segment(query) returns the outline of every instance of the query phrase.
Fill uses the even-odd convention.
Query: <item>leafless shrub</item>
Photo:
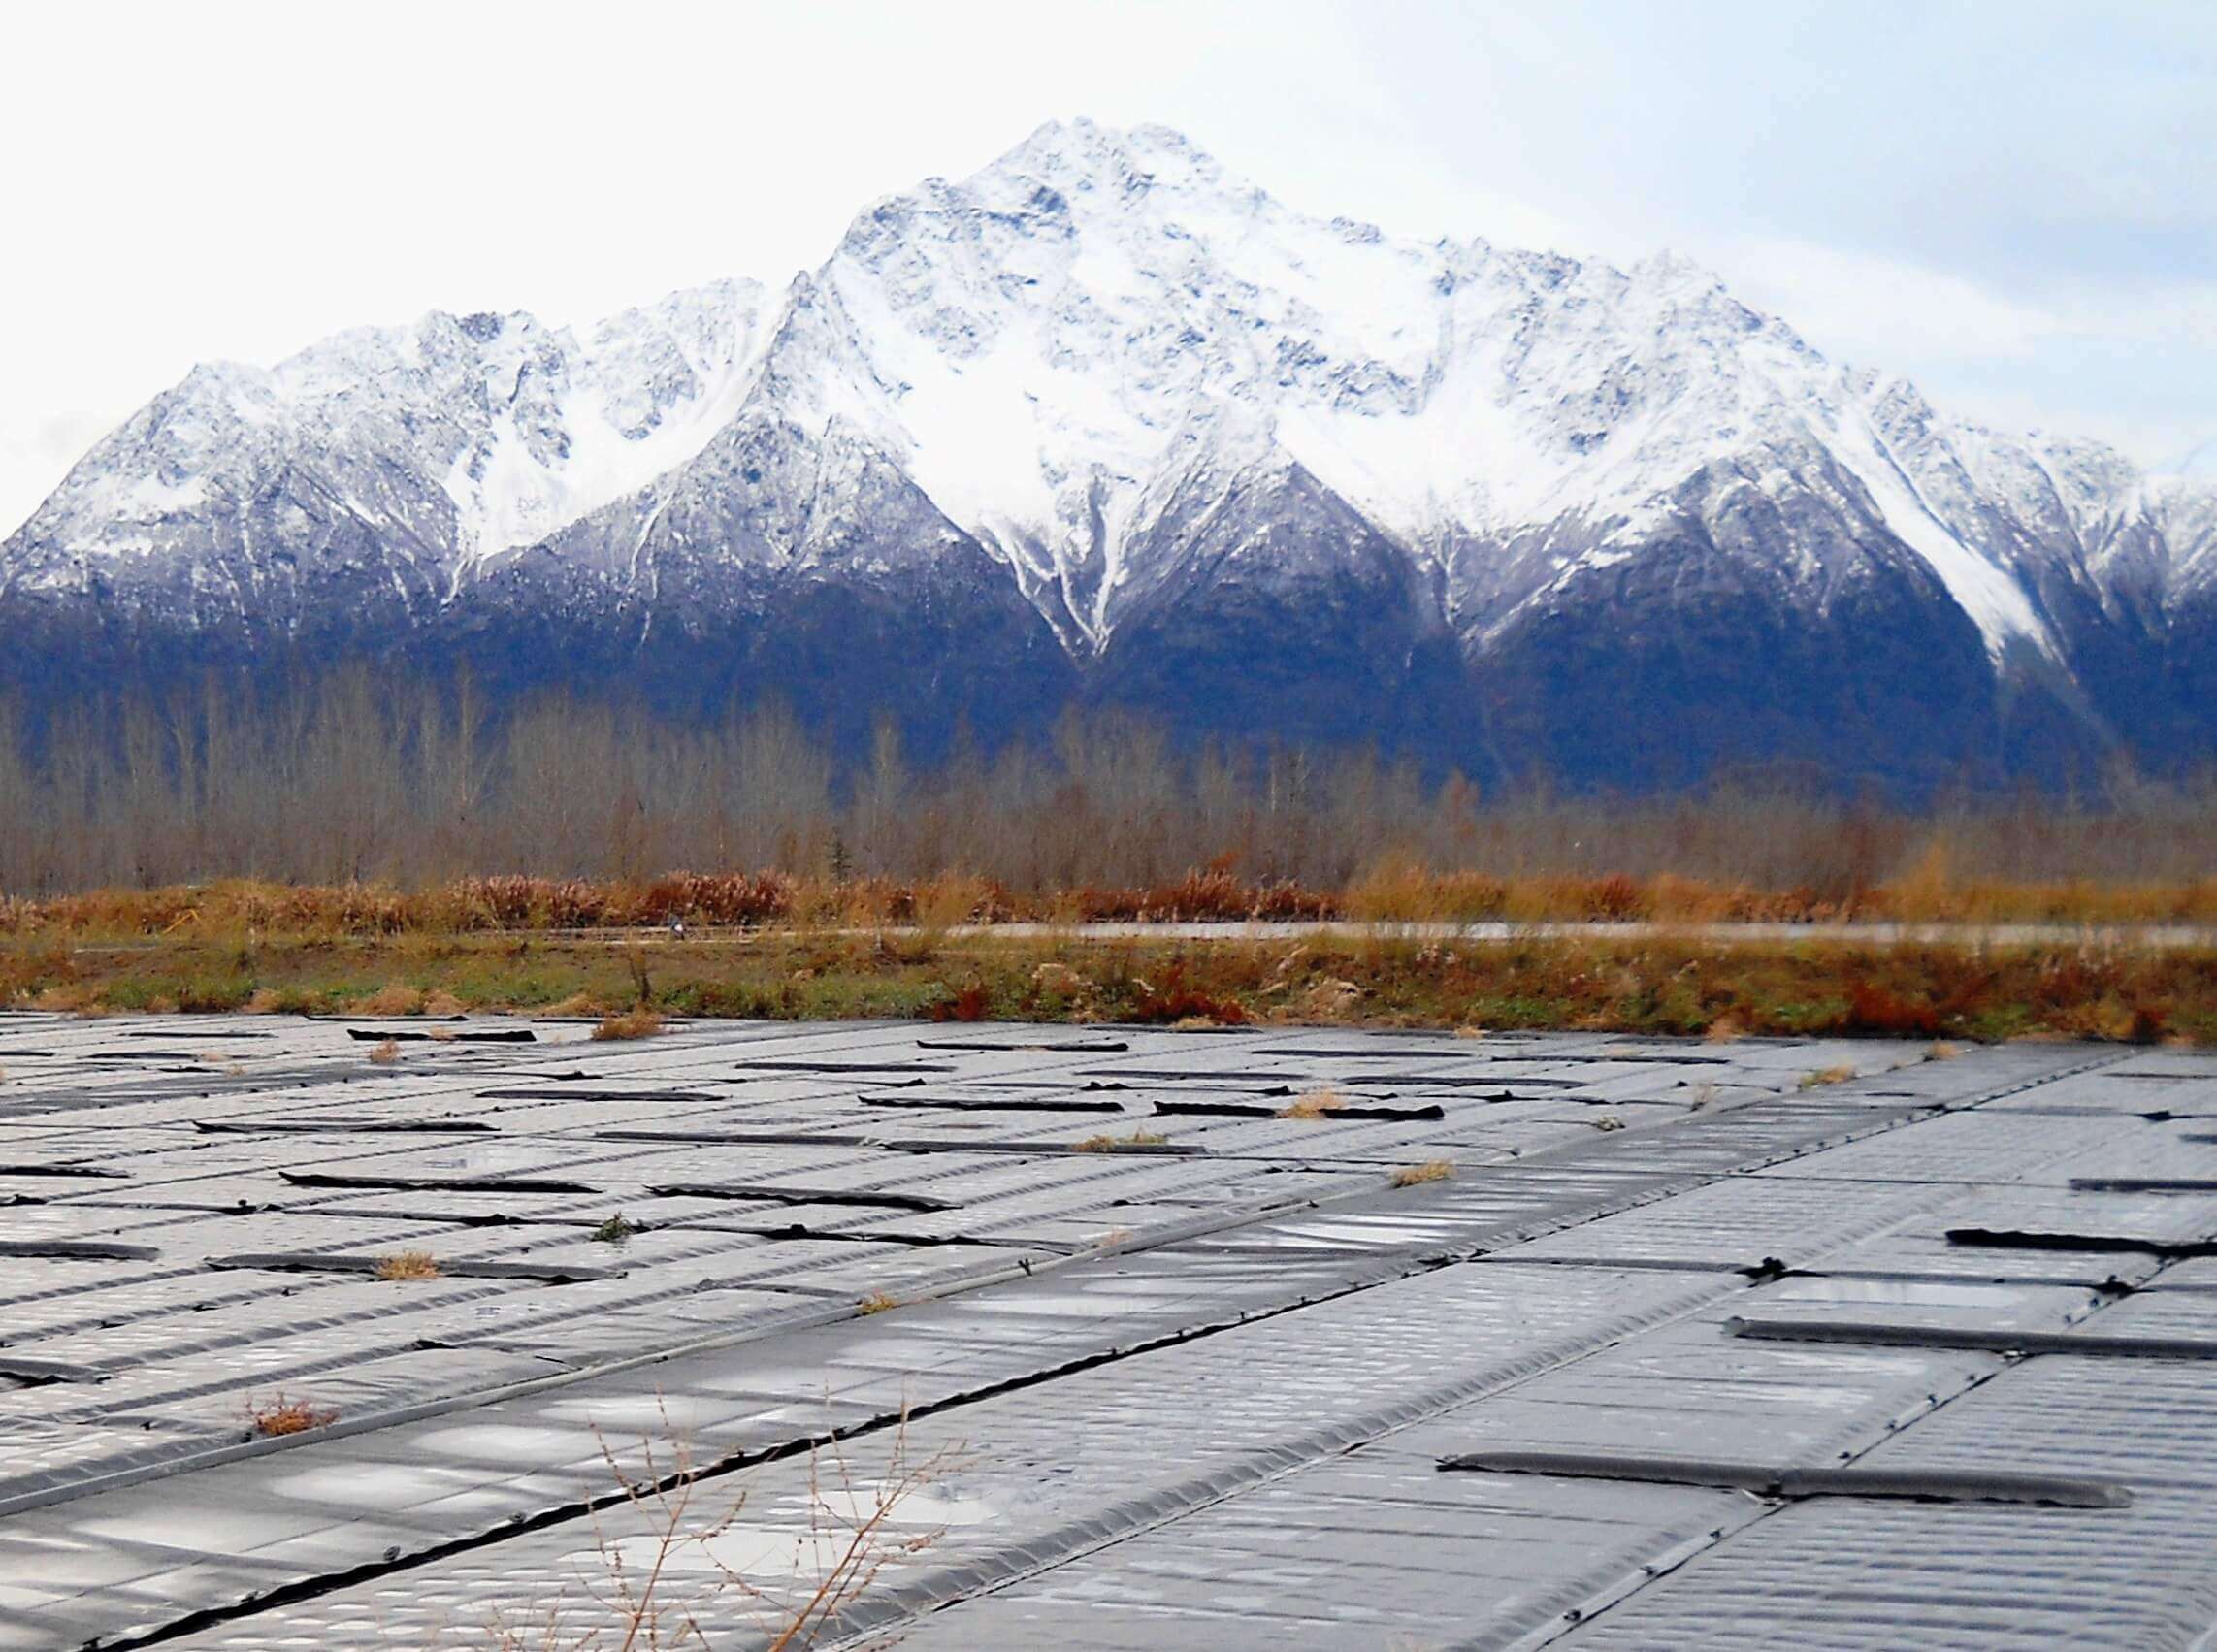
[[[698,1466],[690,1440],[670,1426],[665,1409],[663,1440],[642,1441],[636,1470],[627,1469],[603,1438],[602,1455],[620,1491],[592,1515],[598,1574],[583,1583],[584,1604],[568,1598],[551,1602],[524,1627],[495,1622],[493,1643],[505,1652],[647,1652],[720,1645],[734,1614],[747,1620],[769,1652],[800,1652],[842,1631],[842,1619],[869,1595],[887,1570],[931,1548],[945,1528],[912,1527],[901,1510],[959,1465],[960,1453],[950,1447],[918,1461],[909,1451],[905,1414],[896,1429],[883,1473],[859,1480],[836,1441],[809,1456],[806,1523],[794,1529],[792,1576],[773,1580],[764,1568],[737,1569],[722,1557],[716,1544],[743,1525],[750,1490],[744,1487],[718,1513],[703,1515],[700,1507],[711,1470]],[[609,1507],[627,1513],[642,1530],[636,1556],[602,1517]]]
[[[346,666],[314,681],[258,691],[212,679],[197,698],[117,695],[53,718],[31,739],[32,712],[0,715],[0,936],[113,933],[201,941],[278,934],[381,936],[496,929],[769,924],[814,919],[936,924],[973,918],[1374,918],[1388,922],[1650,917],[1665,922],[1879,919],[2084,923],[2217,922],[2206,846],[2217,833],[2217,778],[2154,783],[2120,769],[2083,796],[1973,797],[1918,811],[1840,797],[1784,776],[1651,800],[1523,791],[1492,795],[1360,751],[1180,752],[1161,731],[1123,717],[1070,718],[1051,738],[929,770],[910,769],[890,725],[865,761],[826,749],[790,714],[768,705],[726,720],[655,720],[558,692],[488,712],[468,682],[408,684]]]

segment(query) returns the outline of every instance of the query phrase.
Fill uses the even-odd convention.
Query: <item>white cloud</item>
[[[27,518],[79,457],[105,434],[128,416],[129,407],[103,413],[76,410],[9,419],[0,423],[0,538]]]
[[[825,256],[856,210],[929,174],[966,174],[1052,116],[1170,123],[1296,207],[1371,218],[1397,232],[1635,258],[1666,242],[1683,245],[1831,353],[1911,373],[1936,393],[2005,368],[2034,395],[2066,378],[2055,364],[2089,340],[2174,340],[2217,350],[2217,298],[2184,285],[2141,304],[2104,292],[2034,300],[1951,272],[1934,245],[1847,251],[1752,189],[1750,143],[1791,176],[1793,202],[1860,204],[1864,228],[1932,181],[1795,102],[1824,93],[1773,8],[1757,4],[1703,24],[1604,5],[1460,6],[1418,0],[1287,0],[1266,10],[1229,0],[950,0],[929,8],[823,0],[813,5],[385,0],[369,27],[356,10],[245,0],[25,8],[10,20],[13,56],[39,65],[0,105],[0,212],[13,254],[0,268],[0,518],[19,519],[89,437],[208,358],[270,362],[342,326],[407,320],[428,308],[527,308],[553,321],[582,321],[720,275],[779,280]],[[2133,410],[2136,373],[2112,370],[2113,417],[2181,427],[2204,405],[2191,362]],[[2141,171],[2190,196],[2200,152],[2135,141]],[[1712,92],[1720,78],[1764,88],[1752,126]],[[1986,202],[1949,195],[1949,212],[1969,224]],[[2048,211],[2054,194],[2029,176],[2018,190]],[[1981,95],[2007,101],[2015,82],[1996,76]],[[1858,39],[1852,7],[1835,20]]]
[[[2025,360],[2066,328],[2063,318],[2045,309],[2011,300],[1963,277],[1880,254],[1835,248],[1801,241],[1746,237],[1722,243],[1711,258],[1737,296],[1758,308],[1780,315],[1828,356],[1864,365],[1900,369],[1912,362],[1956,359]]]

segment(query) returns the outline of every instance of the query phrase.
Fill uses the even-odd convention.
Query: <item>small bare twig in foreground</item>
[[[709,1471],[698,1467],[690,1441],[671,1425],[664,1408],[662,1440],[643,1440],[637,1467],[628,1469],[603,1438],[600,1449],[621,1494],[601,1507],[626,1511],[644,1527],[644,1539],[612,1537],[597,1508],[593,1515],[595,1573],[579,1581],[584,1600],[559,1599],[522,1625],[494,1624],[494,1643],[505,1652],[659,1652],[722,1645],[735,1611],[763,1636],[766,1652],[798,1652],[817,1645],[874,1586],[887,1567],[930,1548],[943,1528],[907,1529],[900,1507],[953,1469],[957,1454],[945,1449],[918,1462],[909,1457],[905,1413],[895,1431],[884,1474],[858,1481],[836,1441],[809,1453],[806,1523],[745,1523],[750,1488],[745,1487],[713,1518],[701,1518],[697,1500]],[[791,1541],[790,1576],[766,1560]],[[760,1550],[736,1562],[725,1553],[740,1539]]]

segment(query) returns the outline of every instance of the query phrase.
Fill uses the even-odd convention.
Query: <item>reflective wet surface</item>
[[[474,1021],[532,1042],[409,1041],[390,1064],[367,1060],[376,1024],[246,1018],[134,1022],[0,1017],[0,1645],[469,1646],[562,1616],[561,1645],[590,1645],[610,1579],[662,1553],[669,1603],[734,1645],[763,1644],[866,1525],[875,1571],[816,1641],[955,1647],[1626,1644],[2191,1645],[2217,1616],[2217,1057],[2181,1051],[2026,1044],[1937,1059],[1921,1045],[1386,1033],[698,1022],[641,1043],[589,1044],[582,1023]],[[1766,1474],[1843,1466],[1901,1472],[1849,1483],[1921,1494],[1763,1495]],[[1581,1474],[1441,1472],[1441,1460],[1488,1451],[1580,1453]],[[1965,1495],[2036,1474],[2090,1496],[2070,1508]],[[252,1427],[281,1393],[330,1420],[275,1440]],[[380,1279],[379,1261],[420,1250],[434,1276]],[[1451,1174],[1397,1186],[1395,1171],[1438,1162]]]

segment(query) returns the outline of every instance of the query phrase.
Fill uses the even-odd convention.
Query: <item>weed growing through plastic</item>
[[[1279,1112],[1279,1118],[1315,1120],[1323,1118],[1347,1105],[1345,1097],[1330,1089],[1320,1089],[1303,1095]]]
[[[663,1030],[664,1019],[660,1012],[642,1006],[628,1012],[608,1014],[588,1035],[595,1041],[620,1041],[640,1039],[655,1036]]]
[[[907,1416],[899,1418],[883,1473],[858,1477],[837,1441],[809,1454],[805,1516],[756,1526],[746,1521],[751,1487],[744,1487],[717,1513],[701,1507],[717,1466],[698,1464],[690,1440],[671,1427],[665,1408],[661,1441],[641,1441],[637,1468],[628,1470],[599,1432],[603,1457],[619,1489],[592,1509],[593,1549],[579,1589],[548,1603],[528,1627],[495,1621],[491,1642],[503,1652],[652,1652],[721,1645],[735,1631],[769,1652],[798,1652],[847,1633],[846,1625],[887,1571],[931,1548],[945,1529],[918,1525],[902,1509],[960,1465],[960,1452],[950,1447],[918,1461],[909,1451]],[[725,1559],[725,1539],[737,1537],[753,1554],[740,1566]],[[793,1539],[790,1560],[781,1562],[782,1544],[762,1542],[773,1533]],[[624,1518],[632,1532],[612,1532],[609,1514]]]
[[[268,1402],[247,1404],[247,1420],[254,1434],[263,1438],[284,1437],[327,1426],[337,1421],[340,1414],[336,1409],[316,1407],[303,1400],[289,1399],[280,1391]]]
[[[1148,1149],[1164,1145],[1169,1141],[1166,1135],[1142,1129],[1134,1129],[1128,1136],[1120,1136],[1104,1133],[1086,1138],[1072,1145],[1071,1150],[1077,1152],[1111,1152]]]
[[[1406,1188],[1450,1180],[1454,1173],[1452,1162],[1442,1159],[1399,1167],[1391,1174],[1390,1184],[1395,1188]]]

